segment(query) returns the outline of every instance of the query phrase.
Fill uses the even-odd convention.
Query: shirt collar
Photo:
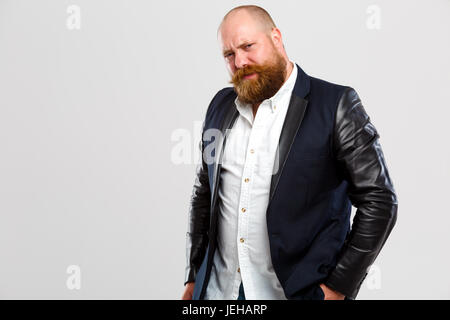
[[[293,64],[293,68],[289,77],[277,92],[275,95],[270,98],[263,101],[262,103],[268,103],[270,107],[272,112],[275,112],[276,106],[280,101],[284,94],[291,93],[294,87],[297,77],[297,66],[292,60],[288,60]],[[247,114],[249,108],[251,111],[251,106],[248,104],[241,103],[237,96],[235,102],[238,111],[242,114]]]

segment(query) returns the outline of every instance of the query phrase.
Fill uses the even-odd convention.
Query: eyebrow
[[[245,41],[245,42],[239,45],[238,48],[242,48],[246,46],[247,45],[253,43],[250,41]],[[229,53],[230,53],[234,52],[230,49],[227,49],[223,50],[223,56],[225,56]]]

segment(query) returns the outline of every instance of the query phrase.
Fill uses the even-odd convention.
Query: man
[[[224,18],[218,30],[218,34],[233,87],[220,90],[209,105],[204,122],[201,149],[203,153],[192,195],[187,236],[187,260],[184,299],[354,299],[370,267],[382,248],[396,221],[397,200],[378,139],[379,135],[366,113],[356,92],[352,88],[331,83],[309,76],[296,64],[288,58],[283,45],[281,33],[265,10],[256,6],[240,6],[230,11]],[[350,230],[350,219],[352,203],[357,210]]]

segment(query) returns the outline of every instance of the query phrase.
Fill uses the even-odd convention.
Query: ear
[[[275,46],[275,47],[279,48],[279,49],[283,47],[282,36],[281,32],[278,28],[274,27],[271,32],[271,38]]]

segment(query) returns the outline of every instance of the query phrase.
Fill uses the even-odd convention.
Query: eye
[[[253,44],[247,44],[246,47],[247,48],[251,47]]]

